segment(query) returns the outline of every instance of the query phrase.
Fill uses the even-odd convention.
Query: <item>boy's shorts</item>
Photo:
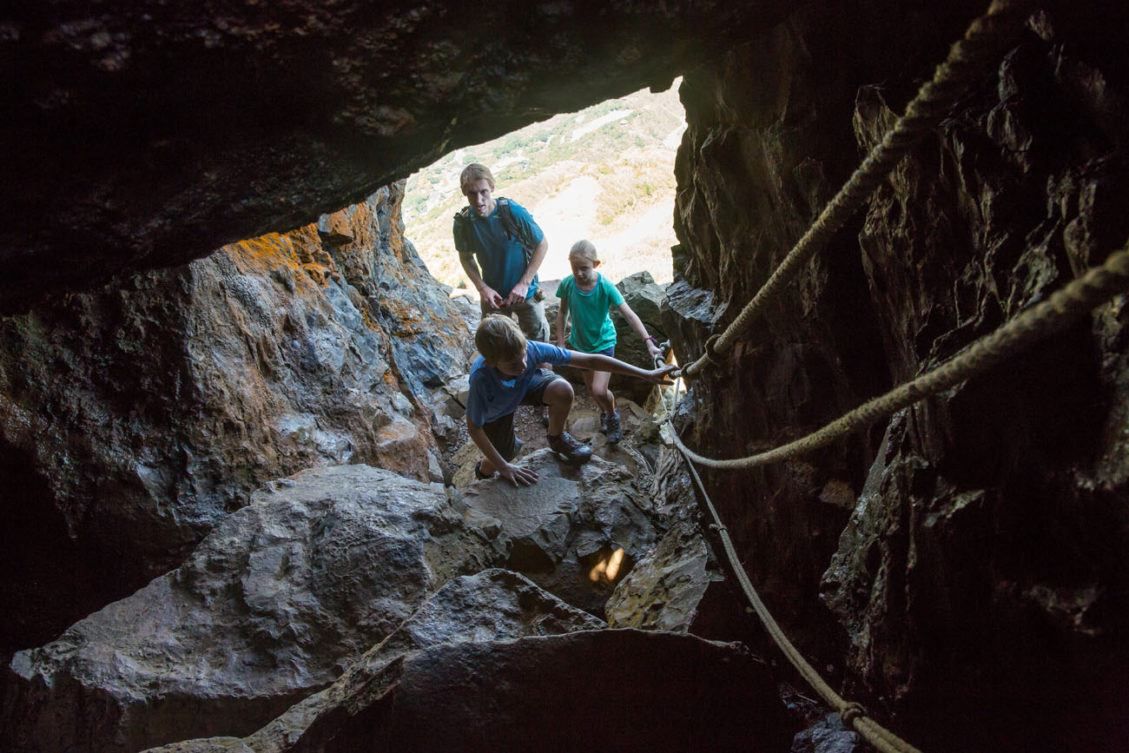
[[[516,438],[513,427],[514,414],[510,413],[495,420],[484,424],[482,428],[495,448],[507,462],[513,459],[517,453]],[[545,390],[550,383],[563,377],[541,368],[538,375],[531,380],[530,387],[521,401],[522,405],[544,405],[543,399]]]

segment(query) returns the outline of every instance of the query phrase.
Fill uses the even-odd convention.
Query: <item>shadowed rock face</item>
[[[280,736],[188,741],[160,748],[161,753],[216,753],[220,751],[371,752],[525,750],[562,751],[606,750],[647,752],[705,750],[716,751],[786,751],[791,737],[790,726],[764,665],[735,644],[714,643],[691,636],[618,630],[588,631],[510,641],[447,644],[417,650],[377,670],[361,673],[316,722],[288,739]]]
[[[268,3],[116,1],[90,6],[84,3],[21,4],[0,14],[0,56],[4,61],[3,186],[0,190],[0,311],[18,311],[53,290],[84,286],[118,272],[181,264],[232,241],[296,227],[360,199],[460,145],[481,142],[557,112],[573,110],[653,84],[661,87],[702,58],[772,22],[784,3],[770,0],[745,4],[703,0],[666,6],[617,1],[452,3],[423,0],[393,4],[348,0],[327,5],[303,0]]]
[[[441,486],[425,484],[361,464],[306,471],[255,495],[251,505],[225,519],[183,565],[68,629],[58,640],[38,649],[19,652],[1,678],[0,747],[8,751],[134,751],[186,737],[249,733],[301,699],[332,682],[348,664],[396,630],[447,579],[499,563],[506,553],[482,531],[466,525]],[[491,639],[509,636],[509,609],[481,627]],[[431,641],[450,640],[451,629],[433,616],[423,627],[434,631]],[[556,616],[567,623],[572,611],[560,604]],[[551,613],[541,616],[547,632],[557,623]],[[596,626],[599,622],[577,615],[579,625]],[[474,609],[459,617],[469,626]]]
[[[351,716],[368,695],[367,686],[378,680],[392,665],[421,650],[444,645],[511,640],[529,636],[545,636],[606,627],[600,619],[565,604],[517,573],[491,568],[475,575],[455,578],[433,595],[389,637],[368,651],[342,674],[332,685],[297,704],[243,740],[232,739],[192,740],[166,746],[161,751],[205,751],[242,746],[260,753],[321,749],[336,738],[339,726]]]
[[[892,421],[802,458],[755,471],[706,475],[750,572],[779,618],[821,664],[847,662],[849,689],[890,713],[921,749],[1034,751],[1119,750],[1125,747],[1127,636],[1129,632],[1129,465],[1123,429],[1127,408],[1125,305],[1116,300],[1070,330],[997,369],[906,411]],[[1127,23],[1124,4],[1099,3],[1034,15],[1022,39],[885,181],[860,213],[802,273],[725,359],[725,365],[694,384],[695,413],[685,422],[690,445],[716,457],[738,457],[804,435],[886,388],[928,370],[1097,262],[1129,239],[1129,168],[1124,157],[1129,96],[1129,56],[1110,28]],[[965,3],[925,12],[907,6],[886,14],[862,7],[851,23],[868,29],[867,44],[859,44],[835,15],[812,7],[776,29],[764,43],[734,50],[723,65],[687,75],[682,94],[690,122],[678,165],[676,282],[669,288],[669,324],[683,354],[698,355],[710,328],[732,321],[864,153],[877,141],[980,4]]]

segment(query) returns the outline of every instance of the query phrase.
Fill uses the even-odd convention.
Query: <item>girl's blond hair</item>
[[[569,258],[576,257],[585,259],[594,262],[599,260],[596,248],[593,243],[587,240],[580,240],[573,244],[569,252]]]

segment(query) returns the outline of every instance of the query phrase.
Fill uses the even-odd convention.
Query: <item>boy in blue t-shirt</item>
[[[475,336],[475,342],[480,355],[471,366],[466,416],[469,436],[486,458],[475,465],[476,477],[489,478],[497,473],[516,486],[533,484],[539,479],[535,471],[511,464],[521,445],[513,432],[513,415],[520,404],[547,405],[549,410],[548,444],[565,462],[578,465],[591,459],[591,448],[572,437],[564,428],[574,397],[572,386],[557,374],[539,369],[539,363],[570,364],[581,368],[606,370],[640,378],[655,383],[666,383],[664,377],[677,368],[672,365],[647,371],[604,355],[574,352],[545,343],[528,341],[516,323],[507,316],[489,315],[481,321]]]
[[[565,343],[564,331],[565,317],[569,316],[572,325],[568,340],[569,346],[578,351],[614,357],[617,334],[609,314],[610,307],[616,307],[634,330],[645,342],[652,359],[660,356],[662,352],[639,318],[626,302],[617,287],[596,271],[600,263],[595,246],[590,241],[582,240],[575,243],[570,250],[569,262],[574,274],[563,279],[556,290],[560,303],[556,320],[557,345],[563,347]],[[601,410],[600,425],[610,444],[618,443],[622,438],[622,424],[620,414],[616,408],[614,395],[609,388],[611,374],[606,370],[583,371],[583,377],[590,394]]]

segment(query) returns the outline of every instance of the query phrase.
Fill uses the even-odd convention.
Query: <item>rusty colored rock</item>
[[[176,269],[143,274],[95,293],[73,296],[0,321],[0,481],[10,502],[0,512],[0,555],[6,568],[0,601],[11,618],[0,628],[1,644],[36,645],[95,608],[124,595],[175,564],[227,513],[242,506],[259,485],[311,466],[360,462],[387,468],[418,479],[429,479],[430,417],[414,395],[464,370],[471,343],[465,322],[404,239],[399,226],[400,190],[395,187],[379,191],[338,220],[352,240],[323,240],[315,225],[231,244],[206,259]]]

